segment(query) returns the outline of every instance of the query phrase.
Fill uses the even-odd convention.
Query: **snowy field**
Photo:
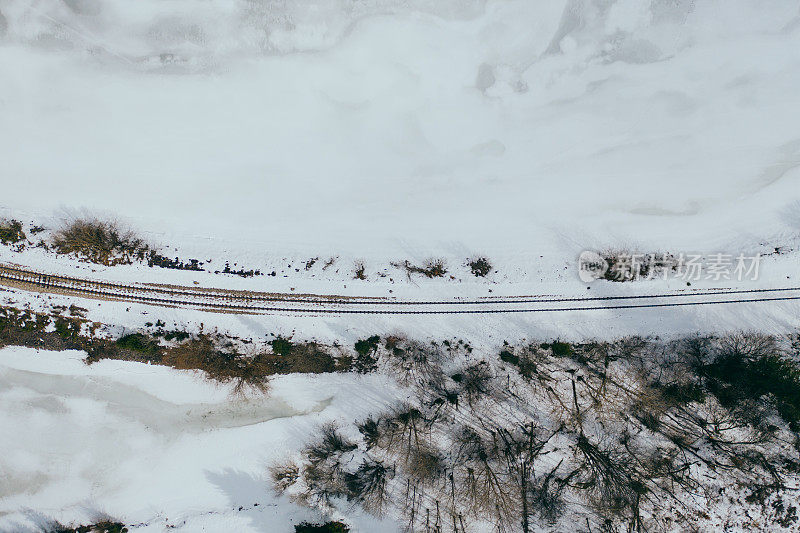
[[[478,1],[315,0],[311,2],[141,2],[82,0],[3,1],[0,5],[0,158],[3,162],[1,203],[11,215],[50,216],[64,208],[112,213],[167,244],[204,241],[206,249],[239,248],[270,253],[340,254],[381,259],[412,255],[488,253],[499,259],[556,254],[570,261],[585,247],[624,245],[647,248],[710,251],[783,238],[798,231],[800,84],[800,30],[797,1]]]
[[[21,219],[33,243],[71,217],[87,214],[118,219],[166,255],[203,260],[207,272],[159,269],[140,264],[104,267],[28,246],[21,252],[0,244],[0,263],[112,282],[156,282],[192,286],[415,299],[533,295],[614,296],[714,289],[800,287],[800,2],[785,0],[173,0],[0,0],[0,219]],[[300,522],[345,519],[355,533],[400,531],[400,521],[375,519],[353,504],[343,515],[326,516],[274,494],[267,467],[304,446],[326,421],[355,421],[410,399],[410,393],[382,373],[275,376],[268,395],[241,397],[194,372],[108,359],[86,366],[83,351],[48,352],[12,346],[0,349],[0,532],[40,532],[55,523],[93,523],[109,515],[137,531],[289,532]],[[346,347],[372,335],[402,335],[423,341],[464,338],[480,353],[497,354],[505,342],[611,340],[630,335],[671,337],[752,330],[782,336],[800,329],[800,301],[660,309],[474,316],[256,316],[224,314],[27,292],[0,285],[0,305],[49,313],[57,305],[86,307],[85,317],[122,336],[158,321],[193,334],[214,331],[262,344],[278,335]],[[583,250],[694,253],[764,254],[758,280],[662,280],[584,283],[578,277],[575,260]],[[422,262],[443,257],[449,272],[441,279],[412,278],[391,262]],[[227,262],[276,275],[247,278],[215,273]],[[488,256],[496,269],[487,278],[472,277],[466,259]],[[354,280],[353,267],[363,261],[367,280]],[[34,238],[34,223],[48,227]]]

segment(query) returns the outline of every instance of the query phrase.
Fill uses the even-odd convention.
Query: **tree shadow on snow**
[[[37,510],[28,508],[20,510],[25,519],[26,523],[12,522],[7,530],[0,526],[0,533],[12,532],[15,533],[48,533],[62,530],[66,528],[76,527],[83,524],[72,521],[63,523]],[[115,522],[113,517],[97,510],[88,507],[84,509],[85,513],[89,518],[84,522],[94,524],[102,521]]]
[[[293,525],[305,521],[311,521],[319,519],[320,515],[308,509],[304,509],[292,503],[287,498],[276,496],[267,477],[258,478],[248,473],[231,469],[226,469],[219,472],[205,471],[206,478],[227,496],[229,504],[233,513],[246,516],[255,530],[262,531],[291,531]]]

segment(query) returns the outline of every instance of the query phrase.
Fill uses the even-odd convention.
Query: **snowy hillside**
[[[713,249],[797,231],[798,139],[800,68],[800,5],[787,1],[482,1],[404,2],[385,0],[142,2],[80,0],[3,1],[0,7],[3,37],[0,46],[0,148],[4,185],[0,204],[13,211],[49,215],[59,207],[100,209],[133,221],[137,227],[179,242],[195,236],[229,238],[272,252],[345,253],[384,258],[400,252],[441,252],[460,248],[503,256],[557,252],[571,260],[584,246],[634,243],[661,249]]]

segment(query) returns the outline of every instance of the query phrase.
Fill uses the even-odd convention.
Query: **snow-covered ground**
[[[480,253],[535,261],[541,254],[572,260],[582,249],[619,245],[706,252],[778,239],[798,229],[798,222],[800,45],[798,2],[784,1],[478,1],[317,0],[310,2],[141,2],[81,0],[5,1],[0,6],[0,158],[3,162],[1,204],[16,213],[51,216],[56,209],[85,207],[119,216],[168,243],[194,241],[273,254],[342,254],[370,259]]]
[[[105,268],[29,247],[21,253],[0,244],[0,262],[98,279],[264,290],[425,298],[524,295],[604,296],[687,290],[683,279],[583,284],[576,273],[580,251],[624,249],[643,252],[765,254],[757,281],[699,280],[691,288],[763,288],[799,286],[800,208],[800,2],[728,0],[362,0],[214,0],[198,3],[187,0],[0,0],[0,216],[56,228],[62,219],[84,212],[118,218],[170,256],[203,260],[212,272],[184,272],[134,265]],[[107,512],[142,531],[290,531],[293,523],[324,518],[271,493],[266,466],[301,447],[322,422],[363,417],[403,398],[396,386],[379,375],[278,376],[267,397],[239,398],[191,373],[118,360],[85,365],[79,352],[49,353],[8,346],[0,351],[0,531],[31,531],[51,520],[88,523]],[[632,334],[669,336],[750,329],[783,334],[800,328],[800,303],[790,302],[666,309],[475,317],[297,316],[238,316],[0,290],[0,304],[42,309],[74,303],[88,308],[87,318],[132,331],[158,320],[192,331],[214,330],[263,341],[278,334],[347,345],[370,335],[401,333],[420,340],[462,338],[495,354],[504,340],[614,338]],[[444,257],[450,270],[444,280],[409,279],[389,262]],[[391,531],[396,525],[364,517],[355,506],[346,518],[358,531]],[[498,269],[485,279],[471,276],[465,260],[485,254]],[[212,274],[226,262],[276,275],[247,278]],[[352,279],[355,261],[365,262],[367,281]]]
[[[344,519],[355,533],[404,531],[403,472],[410,466],[401,456],[372,451],[392,469],[396,461],[398,482],[388,484],[392,500],[378,516],[366,514],[355,501],[334,497],[330,505],[312,496],[332,481],[323,476],[306,493],[303,485],[281,497],[275,493],[271,475],[274,467],[301,459],[305,446],[318,441],[321,427],[332,421],[347,439],[363,440],[354,424],[417,406],[426,412],[417,438],[441,448],[450,456],[460,456],[459,432],[481,420],[515,429],[521,415],[540,430],[549,427],[566,440],[552,443],[537,465],[540,472],[571,460],[576,426],[593,440],[604,437],[609,447],[619,438],[636,439],[635,449],[643,452],[666,435],[643,432],[627,402],[642,401],[642,395],[624,396],[643,386],[633,364],[613,362],[609,368],[609,392],[599,393],[603,403],[590,408],[592,386],[578,385],[584,418],[576,420],[556,398],[570,390],[570,374],[582,377],[587,369],[570,357],[539,360],[547,375],[529,382],[482,351],[447,350],[418,365],[398,365],[399,360],[379,362],[379,371],[369,374],[288,375],[272,378],[269,395],[235,396],[231,387],[212,385],[195,373],[132,362],[105,360],[86,366],[83,352],[51,352],[11,347],[0,349],[0,426],[14,430],[0,433],[0,532],[53,532],[51,524],[87,524],[108,517],[128,525],[130,531],[272,531],[288,533],[301,520]],[[743,502],[768,475],[760,467],[753,470],[697,465],[691,470],[701,489],[685,491],[691,484],[667,490],[663,503],[649,498],[643,509],[646,524],[662,524],[664,531],[705,530],[748,531],[771,525],[775,531],[790,531],[795,520],[785,508],[798,506],[796,472],[777,462],[788,490],[767,491],[768,502],[780,503],[781,507]],[[737,455],[747,448],[765,451],[764,460],[795,459],[797,454],[783,422],[769,410],[761,413],[784,428],[780,434],[747,444],[749,432],[729,417],[718,435]],[[489,372],[486,392],[444,409],[441,420],[434,416],[438,394],[434,381],[477,366]],[[577,494],[549,525],[543,517],[531,531],[575,531],[591,520],[590,530],[603,522]],[[716,399],[707,398],[683,406],[690,412],[707,418],[720,415]],[[488,532],[496,529],[481,512],[464,517],[470,528],[459,531]],[[691,449],[713,456],[729,449],[700,440]],[[353,469],[363,457],[363,450],[343,458],[343,468]],[[623,431],[627,417],[638,431],[634,434]],[[324,516],[302,506],[302,502],[325,511]],[[788,522],[779,529],[776,522],[786,514]],[[304,484],[313,475],[303,468]],[[432,495],[443,489],[433,484]],[[657,359],[658,348],[648,354]]]
[[[195,373],[129,362],[105,361],[86,367],[83,352],[49,352],[11,347],[0,350],[0,503],[0,532],[37,531],[54,519],[65,524],[95,522],[106,513],[128,524],[144,524],[135,531],[163,531],[170,525],[186,531],[290,531],[291,524],[322,517],[277,498],[270,489],[268,466],[305,444],[319,424],[347,417],[362,417],[394,403],[392,384],[377,376],[331,375],[313,377],[286,376],[273,380],[269,397],[232,398],[230,388],[213,385]],[[359,524],[359,512],[347,517]]]

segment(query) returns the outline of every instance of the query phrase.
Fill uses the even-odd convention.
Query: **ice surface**
[[[144,530],[161,531],[170,524],[191,532],[207,527],[212,531],[290,531],[292,522],[320,519],[314,512],[293,506],[270,491],[267,466],[302,446],[319,424],[354,412],[358,417],[391,403],[392,387],[378,377],[334,376],[287,376],[273,380],[273,390],[269,397],[242,399],[225,395],[225,391],[191,373],[120,361],[86,366],[81,352],[45,352],[9,346],[0,351],[0,509],[0,531],[33,531],[55,519],[65,524],[94,522],[106,512],[127,523],[143,523]],[[360,391],[356,400],[351,393]]]

